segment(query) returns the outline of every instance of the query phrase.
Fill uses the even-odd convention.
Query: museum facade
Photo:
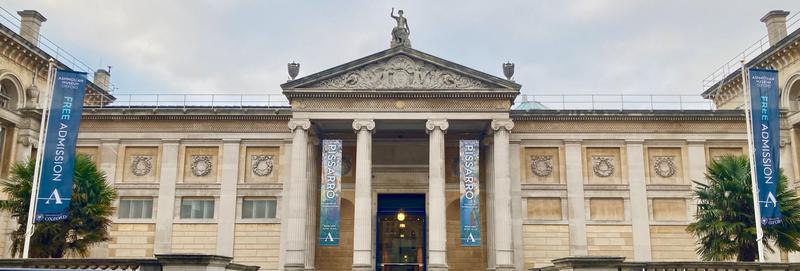
[[[200,253],[233,256],[234,262],[261,266],[265,270],[518,270],[549,265],[554,258],[588,255],[623,256],[632,261],[697,260],[696,241],[686,230],[697,208],[691,193],[696,181],[703,182],[707,162],[724,155],[746,153],[747,144],[744,115],[740,108],[741,83],[734,72],[702,94],[715,103],[716,110],[588,110],[522,109],[518,96],[522,86],[509,78],[500,78],[414,49],[401,28],[388,49],[317,73],[295,78],[280,86],[289,102],[288,106],[114,106],[105,70],[95,74],[81,126],[78,151],[93,158],[119,193],[112,231],[113,239],[92,249],[92,257],[138,258],[167,253]],[[36,153],[38,129],[37,92],[27,90],[45,85],[42,67],[51,56],[37,48],[37,42],[4,27],[0,82],[8,98],[2,109],[2,176],[8,176],[9,165]],[[783,111],[781,138],[781,167],[791,180],[797,180],[797,98],[800,93],[800,32],[786,33],[786,13],[772,12],[766,16],[772,41],[776,20],[783,18],[783,37],[778,33],[772,46],[747,65],[779,69]],[[460,239],[459,141],[479,141],[480,237],[479,246],[463,246]],[[339,242],[334,246],[320,246],[320,199],[323,161],[321,142],[330,139],[342,140]],[[37,29],[45,17],[26,11],[21,22],[38,22]],[[796,260],[795,255],[777,252],[769,256],[772,261]],[[13,220],[3,217],[3,229],[16,228]],[[6,239],[0,247],[8,257],[9,243]]]

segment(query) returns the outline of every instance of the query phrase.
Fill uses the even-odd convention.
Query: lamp
[[[402,209],[398,211],[397,216],[396,216],[398,221],[402,221],[401,222],[405,220],[406,216],[403,210]]]

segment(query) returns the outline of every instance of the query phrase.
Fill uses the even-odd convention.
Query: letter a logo
[[[62,204],[62,201],[57,189],[54,189],[50,196],[48,198],[45,202],[45,204],[49,204],[51,200],[55,200],[55,204]]]
[[[334,240],[330,232],[327,235],[327,237],[325,239],[326,242],[333,242]]]
[[[767,199],[764,201],[765,203],[764,207],[769,207],[770,204],[774,205],[773,206],[773,207],[777,207],[777,201],[773,193],[769,192],[767,196]]]
[[[469,233],[468,240],[470,242],[476,242],[476,241],[473,235],[471,234],[473,233]]]

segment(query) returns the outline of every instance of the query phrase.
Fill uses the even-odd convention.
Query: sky
[[[42,26],[43,35],[96,69],[112,65],[112,80],[116,93],[280,94],[280,85],[288,79],[286,64],[293,61],[301,63],[300,77],[327,69],[389,48],[391,30],[395,22],[388,16],[392,8],[403,9],[411,30],[410,40],[413,48],[502,78],[502,62],[512,61],[516,66],[515,81],[523,86],[522,92],[529,94],[577,95],[594,94],[699,95],[705,77],[766,34],[766,27],[758,20],[767,12],[776,8],[800,13],[800,0],[755,1],[727,0],[704,1],[688,0],[662,1],[632,0],[508,1],[412,1],[314,1],[174,0],[168,1],[148,0],[126,1],[6,0],[0,6],[10,11],[36,9],[49,19]]]

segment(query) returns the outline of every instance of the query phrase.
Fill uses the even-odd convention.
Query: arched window
[[[17,108],[19,90],[14,82],[9,79],[2,79],[0,82],[0,107],[7,109],[13,110]]]
[[[796,111],[800,110],[800,80],[795,80],[789,87],[789,91],[787,92],[789,96],[789,109],[792,111]]]

